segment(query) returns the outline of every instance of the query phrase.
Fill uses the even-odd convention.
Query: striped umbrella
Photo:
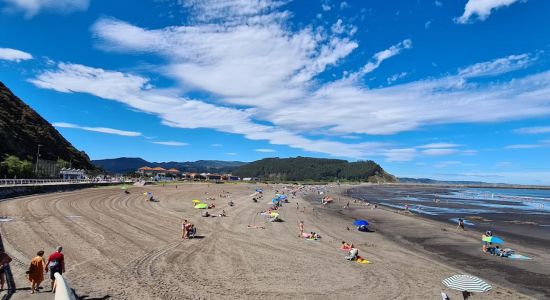
[[[443,280],[442,283],[449,288],[461,291],[476,292],[486,292],[491,290],[491,286],[480,278],[470,275],[455,275],[450,277]]]

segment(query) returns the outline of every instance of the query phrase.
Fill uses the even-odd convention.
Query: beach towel
[[[522,260],[531,260],[532,258],[519,254],[512,254],[507,258]]]
[[[367,260],[362,258],[359,258],[355,261],[361,264],[368,264],[371,262]]]

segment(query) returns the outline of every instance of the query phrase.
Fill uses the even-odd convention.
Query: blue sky
[[[213,159],[250,161],[267,157],[309,156],[342,158],[350,160],[373,159],[394,175],[440,179],[537,184],[550,184],[550,18],[550,2],[542,0],[384,1],[166,0],[112,1],[85,0],[0,0],[0,80],[56,127],[72,143],[95,159],[129,156],[155,161]]]

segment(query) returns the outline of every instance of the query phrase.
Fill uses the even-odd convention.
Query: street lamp
[[[38,165],[40,154],[40,147],[43,145],[39,144],[38,143],[37,148],[36,162],[35,167],[35,175],[39,174],[38,173]]]

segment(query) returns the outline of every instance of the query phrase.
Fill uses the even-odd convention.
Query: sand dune
[[[110,297],[117,299],[379,299],[437,299],[442,289],[441,279],[463,271],[433,260],[430,256],[400,247],[379,233],[364,233],[346,230],[349,220],[318,208],[314,211],[312,206],[302,197],[293,199],[280,210],[284,223],[269,223],[256,213],[267,208],[269,196],[257,203],[252,202],[249,196],[256,186],[243,184],[229,185],[179,184],[177,190],[174,185],[130,188],[131,194],[125,195],[120,189],[112,188],[89,189],[73,192],[38,195],[0,202],[1,213],[15,220],[0,225],[6,249],[15,259],[12,264],[18,287],[26,287],[27,283],[23,275],[28,262],[37,250],[43,249],[49,252],[58,244],[63,244],[67,262],[67,279],[79,295],[94,298]],[[215,215],[225,208],[228,217],[203,218],[192,206],[191,199],[216,196],[216,208],[210,211]],[[365,265],[344,260],[345,253],[338,248],[342,240],[353,241],[371,263]],[[480,295],[476,295],[475,299],[528,299],[529,297],[493,283],[494,291]],[[197,225],[200,238],[185,240],[180,239],[180,223],[183,217]],[[304,220],[306,230],[320,233],[324,237],[317,241],[310,241],[296,237],[299,220]],[[29,291],[23,290],[15,294],[12,299],[49,299],[51,295],[30,295]],[[223,190],[229,191],[235,206],[228,207],[228,199],[217,197]],[[147,202],[142,194],[150,190],[160,202]],[[263,225],[266,229],[248,229],[249,224]],[[275,194],[272,187],[264,187],[266,196]],[[296,209],[296,203],[307,208],[304,213]],[[453,300],[459,293],[449,292]]]

